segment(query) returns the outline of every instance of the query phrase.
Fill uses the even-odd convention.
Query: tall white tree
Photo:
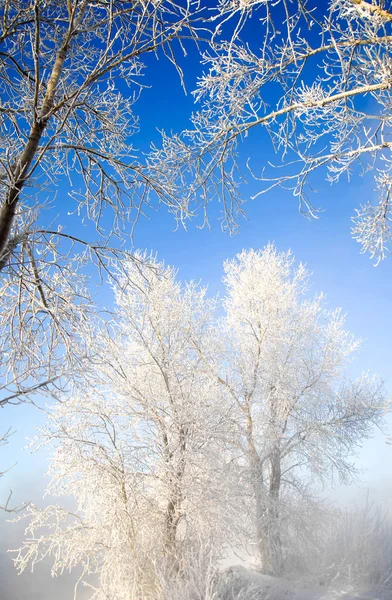
[[[178,576],[186,566],[187,554],[200,539],[221,544],[221,527],[231,508],[223,505],[225,464],[225,419],[218,384],[205,369],[194,342],[212,339],[211,331],[216,301],[206,299],[205,290],[193,283],[183,286],[177,282],[175,270],[151,259],[149,269],[129,262],[121,286],[116,288],[117,307],[111,336],[96,343],[100,348],[93,371],[83,388],[70,399],[55,408],[49,424],[40,434],[38,442],[56,449],[51,463],[49,492],[56,496],[71,496],[77,505],[73,513],[57,505],[42,510],[32,506],[28,510],[28,536],[16,559],[17,568],[21,571],[30,563],[34,564],[47,555],[53,559],[53,574],[82,565],[82,579],[94,584],[89,578],[94,573],[99,580],[92,597],[118,599],[161,597],[162,592],[159,573],[166,572],[170,578]]]
[[[161,165],[162,180],[177,193],[190,197],[222,198],[225,209],[224,225],[232,231],[238,226],[238,217],[244,210],[239,188],[241,170],[245,168],[246,156],[238,164],[238,149],[249,135],[260,148],[258,155],[250,155],[246,166],[259,182],[259,194],[277,186],[291,190],[299,202],[300,209],[308,216],[318,216],[309,194],[317,185],[317,172],[331,182],[371,170],[380,196],[378,200],[365,200],[354,217],[353,235],[377,263],[391,251],[391,76],[392,6],[390,0],[332,0],[328,2],[307,1],[221,0],[220,5],[222,16],[219,26],[225,32],[224,39],[215,36],[211,47],[205,54],[205,72],[195,93],[202,108],[193,116],[191,129],[177,136],[164,136],[162,148],[153,152],[151,159],[153,164]],[[270,141],[276,156],[277,171],[271,170],[271,154],[267,149]]]
[[[355,476],[352,456],[363,440],[371,435],[374,427],[382,423],[385,409],[385,399],[382,386],[378,380],[365,374],[353,383],[345,378],[345,367],[360,343],[344,328],[344,317],[340,310],[327,310],[322,294],[307,300],[308,274],[303,265],[296,267],[291,253],[278,253],[273,245],[269,245],[262,251],[245,251],[225,264],[225,279],[227,292],[224,302],[226,313],[223,324],[227,347],[220,382],[235,401],[241,464],[248,475],[246,479],[252,494],[255,534],[263,570],[280,575],[287,552],[288,534],[295,524],[295,502],[302,502],[303,519],[301,527],[307,530],[305,500],[311,504],[313,480],[326,481],[336,474],[340,480],[347,483]]]

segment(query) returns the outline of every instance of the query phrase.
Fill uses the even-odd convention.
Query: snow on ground
[[[260,573],[255,570],[236,565],[231,567],[227,570],[236,578],[244,582],[247,586],[252,585],[252,587],[260,589],[260,600],[392,600],[390,592],[382,594],[363,588],[359,589],[352,586],[325,586],[321,585],[316,587],[312,586],[307,587],[302,584],[272,577]],[[258,596],[256,593],[256,600]]]

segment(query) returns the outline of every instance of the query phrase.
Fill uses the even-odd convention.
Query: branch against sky
[[[1,121],[2,127],[0,241],[1,267],[5,266],[8,256],[24,238],[33,235],[33,223],[29,222],[42,197],[36,193],[38,184],[56,183],[60,175],[68,177],[79,214],[93,221],[99,234],[107,240],[114,235],[121,235],[130,222],[135,222],[154,185],[145,174],[130,144],[130,139],[138,126],[133,107],[140,95],[145,55],[156,52],[165,55],[177,66],[177,53],[185,52],[181,42],[191,39],[197,41],[199,20],[197,4],[177,4],[171,0],[152,2],[126,2],[119,0],[88,2],[84,0],[44,2],[37,0],[26,7],[24,3],[5,0],[1,4],[2,16],[0,85],[2,90]],[[172,211],[183,211],[172,197]],[[105,213],[111,213],[111,218],[102,223]],[[33,186],[35,193],[25,191]],[[17,224],[21,218],[24,225]]]
[[[221,3],[222,17],[235,28],[230,40],[223,42],[216,37],[204,56],[205,72],[199,82],[194,96],[201,107],[192,118],[192,127],[177,136],[163,135],[162,147],[151,150],[150,163],[177,195],[198,199],[203,206],[213,199],[220,199],[223,206],[223,227],[235,232],[244,208],[239,186],[242,180],[239,165],[247,160],[248,170],[260,184],[257,196],[277,186],[287,189],[298,199],[300,211],[310,217],[317,217],[317,208],[312,203],[310,193],[317,184],[317,170],[333,184],[343,177],[373,171],[375,184],[379,192],[379,199],[364,201],[353,218],[352,233],[377,264],[391,251],[391,219],[390,192],[392,179],[391,152],[392,11],[390,1],[334,0],[329,3],[279,1],[275,3],[253,0]],[[257,131],[268,133],[260,138],[260,152],[241,157],[241,146],[248,135],[257,141]],[[277,158],[271,160],[270,143]],[[272,162],[278,167],[274,172]]]
[[[151,179],[131,141],[132,135],[138,131],[138,118],[135,109],[143,87],[149,84],[146,60],[150,54],[167,59],[167,68],[176,68],[181,82],[182,74],[178,59],[190,44],[196,46],[205,31],[198,2],[99,0],[36,0],[32,2],[0,0],[0,272],[0,376],[1,382],[0,405],[25,401],[44,391],[56,391],[76,369],[81,369],[86,350],[81,343],[92,306],[88,276],[98,283],[113,272],[113,263],[131,247],[133,228],[149,203],[159,200],[179,219],[187,218],[191,211],[181,200],[167,194]],[[65,229],[64,214],[74,214],[72,229]]]
[[[93,263],[100,273],[112,272],[113,263],[145,208],[159,200],[182,223],[201,211],[208,222],[208,206],[213,197],[222,204],[223,227],[235,231],[244,208],[239,194],[236,156],[240,140],[254,130],[265,128],[278,152],[286,158],[288,171],[280,170],[275,178],[261,171],[261,192],[276,185],[289,186],[299,198],[301,211],[316,215],[306,190],[317,167],[328,168],[328,179],[335,181],[358,165],[364,170],[376,166],[375,179],[382,193],[380,204],[365,203],[358,211],[353,233],[378,261],[387,254],[390,235],[390,20],[387,6],[378,9],[376,4],[346,0],[332,3],[328,15],[312,10],[312,3],[270,3],[255,1],[219,2],[216,11],[206,11],[196,3],[179,3],[169,0],[130,2],[117,0],[26,3],[1,1],[0,88],[3,96],[0,111],[0,275],[4,304],[1,316],[2,344],[12,339],[14,357],[48,347],[63,352],[66,338],[61,330],[84,317],[71,314],[71,307],[85,315],[89,310],[88,286],[79,272]],[[195,93],[203,109],[193,117],[193,129],[177,137],[164,136],[162,149],[153,150],[146,164],[131,143],[132,134],[139,130],[135,106],[148,79],[147,55],[165,55],[183,77],[178,59],[190,43],[197,44],[201,37],[210,49],[204,55],[206,70]],[[52,357],[46,354],[28,366],[32,372],[43,361],[39,378],[26,382],[24,356],[16,378],[8,373],[2,398],[28,398],[28,392],[62,374],[64,368],[46,368]],[[78,232],[65,230],[61,218],[48,226],[46,213],[64,213],[65,204],[61,190],[53,194],[59,181],[68,181],[71,199],[67,199],[79,225],[92,224],[97,240],[93,243]],[[246,44],[248,29],[261,28],[262,49]],[[6,348],[2,356],[4,374],[11,369]],[[249,167],[256,175],[260,165],[250,156]],[[71,355],[75,344],[67,343],[72,364],[81,362]],[[56,313],[58,306],[65,324]]]
[[[10,428],[6,431],[1,433],[0,436],[0,447],[3,446],[9,442],[9,438],[12,434],[12,430]],[[0,478],[4,475],[4,471],[0,471]]]

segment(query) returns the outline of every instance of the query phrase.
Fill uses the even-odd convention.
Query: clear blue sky
[[[180,278],[201,280],[209,286],[211,295],[221,291],[222,261],[245,248],[261,248],[269,241],[274,241],[280,251],[291,248],[297,259],[306,263],[313,274],[313,292],[325,291],[331,307],[342,306],[347,313],[347,327],[357,335],[364,338],[363,349],[352,370],[354,375],[366,369],[378,372],[386,381],[387,386],[392,392],[391,363],[392,316],[391,306],[392,290],[392,257],[375,268],[367,255],[360,255],[360,246],[350,238],[351,219],[357,206],[374,194],[372,178],[339,183],[332,187],[321,178],[317,183],[318,192],[313,199],[315,204],[325,210],[317,221],[309,221],[299,214],[297,202],[289,191],[275,190],[246,205],[248,220],[243,220],[238,234],[232,237],[220,230],[218,205],[213,206],[210,211],[212,230],[201,230],[191,223],[188,230],[174,231],[175,223],[163,208],[150,214],[150,218],[141,220],[135,234],[135,247],[156,251],[161,259],[178,267]],[[133,140],[134,145],[146,151],[151,141],[159,142],[158,129],[178,131],[188,126],[188,118],[194,107],[191,95],[184,97],[177,75],[167,61],[150,59],[145,84],[153,84],[152,88],[144,90],[135,110],[140,118],[141,133]],[[6,466],[18,461],[18,465],[0,480],[0,499],[11,486],[16,498],[30,500],[29,493],[34,489],[34,497],[43,486],[42,475],[46,468],[46,457],[20,451],[26,436],[34,436],[35,425],[42,421],[42,414],[29,406],[7,407],[1,411],[1,430],[11,426],[18,430],[8,445],[0,450],[0,467]],[[364,478],[368,481],[391,480],[392,446],[387,446],[379,434],[376,439],[367,445],[359,460],[368,471]],[[271,147],[255,132],[242,149],[242,162],[251,154],[254,162],[259,164],[271,158]],[[195,62],[195,54],[191,52],[183,62],[189,89],[193,88],[200,69]],[[65,215],[70,206],[66,186],[61,186],[57,200],[62,207],[59,212]],[[243,198],[248,198],[258,191],[258,185],[249,175],[247,184],[242,187]],[[107,288],[100,292],[100,302],[110,304],[112,299]],[[63,217],[73,224],[75,216]]]
[[[367,369],[378,373],[385,379],[387,388],[392,392],[391,362],[392,318],[392,257],[375,268],[367,256],[360,254],[360,246],[350,238],[351,219],[357,206],[373,195],[373,180],[369,177],[331,186],[321,178],[316,182],[318,191],[313,200],[324,212],[317,221],[309,221],[299,214],[296,200],[288,191],[276,190],[246,205],[248,220],[243,220],[238,234],[232,237],[221,232],[218,220],[220,207],[214,204],[210,213],[212,230],[201,230],[191,223],[188,231],[174,231],[175,223],[163,208],[149,214],[150,218],[141,220],[135,234],[135,247],[159,252],[159,257],[179,268],[179,276],[183,279],[201,280],[208,285],[212,295],[222,291],[221,279],[223,261],[245,248],[261,248],[269,241],[274,241],[280,251],[291,248],[297,259],[305,262],[312,273],[313,292],[325,291],[331,307],[342,306],[347,313],[347,327],[355,334],[364,338],[362,351],[351,370],[354,376]],[[17,430],[7,446],[0,448],[0,470],[17,462],[16,466],[0,480],[0,504],[13,487],[15,502],[32,501],[39,502],[45,486],[44,474],[47,467],[46,453],[31,454],[23,449],[27,437],[33,437],[45,415],[33,407],[22,405],[1,409],[1,431],[10,426]],[[140,118],[141,133],[132,141],[135,146],[146,152],[151,141],[159,142],[158,129],[178,131],[188,126],[188,118],[194,107],[192,97],[183,95],[177,75],[167,62],[150,59],[146,73],[145,84],[153,83],[153,87],[145,90],[135,109]],[[0,569],[3,592],[20,600],[36,598],[53,598],[68,597],[70,584],[65,581],[48,582],[45,564],[34,578],[28,573],[17,579],[4,549],[18,546],[21,541],[22,529],[4,524],[4,515],[0,515]],[[378,492],[392,498],[392,446],[388,446],[380,433],[366,443],[357,463],[364,468],[363,482]],[[270,145],[253,131],[240,157],[243,162],[251,155],[254,165],[272,158]],[[75,216],[67,216],[70,206],[67,185],[62,183],[58,188],[57,204],[61,218],[68,231],[79,233],[74,227],[80,227]],[[183,64],[190,90],[194,87],[200,68],[195,61],[195,54],[191,52]],[[248,198],[258,191],[257,183],[248,176],[248,184],[242,187],[243,197]],[[99,291],[99,300],[109,306],[113,300],[107,285]],[[334,497],[358,497],[358,490],[353,488],[347,492],[335,492]]]

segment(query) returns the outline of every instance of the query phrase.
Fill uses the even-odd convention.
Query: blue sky
[[[183,279],[203,280],[212,294],[221,292],[222,262],[243,249],[264,247],[268,241],[274,241],[280,251],[291,248],[297,259],[306,263],[312,274],[313,292],[325,291],[331,307],[342,306],[347,313],[347,327],[356,335],[364,338],[362,351],[351,370],[354,376],[367,369],[378,373],[385,379],[387,388],[392,392],[391,362],[392,317],[391,305],[392,291],[392,257],[375,268],[368,256],[360,254],[360,247],[350,236],[351,218],[359,204],[374,194],[372,177],[368,177],[330,186],[321,176],[316,183],[317,191],[312,201],[324,210],[318,220],[309,221],[299,213],[297,201],[289,191],[277,189],[246,204],[247,220],[242,220],[239,233],[232,237],[221,231],[219,223],[219,205],[212,205],[210,215],[212,229],[199,229],[191,222],[187,232],[180,228],[176,232],[173,217],[162,208],[140,221],[135,234],[135,247],[158,252],[159,257],[179,268],[179,276]],[[178,131],[188,126],[188,119],[194,107],[192,95],[184,97],[177,74],[168,63],[151,57],[148,61],[145,79],[152,87],[144,90],[135,110],[140,118],[140,132],[132,143],[146,152],[151,141],[159,142],[158,129]],[[11,426],[17,430],[7,446],[1,449],[1,466],[8,466],[17,461],[18,465],[0,480],[0,500],[11,486],[17,499],[29,500],[29,492],[34,489],[34,496],[43,488],[42,474],[46,469],[46,456],[21,451],[26,436],[33,436],[37,425],[42,421],[43,415],[31,406],[5,407],[1,412],[1,429]],[[367,443],[359,461],[367,471],[363,479],[379,487],[381,480],[391,485],[392,446],[386,445],[383,437],[379,433],[372,442]],[[242,163],[251,155],[254,162],[259,164],[272,157],[270,145],[256,131],[242,150]],[[201,68],[195,63],[195,55],[193,51],[181,62],[191,91]],[[59,212],[65,215],[68,209],[67,186],[60,186],[58,194]],[[258,191],[258,184],[249,175],[247,184],[242,186],[243,198],[248,199]],[[111,304],[111,296],[108,287],[100,291],[99,298],[102,303]],[[69,216],[65,222],[66,226],[75,222],[75,217]]]
[[[312,292],[325,291],[330,307],[341,306],[347,313],[347,326],[356,336],[364,338],[362,350],[351,369],[354,377],[364,370],[376,371],[385,379],[387,388],[392,392],[391,361],[392,317],[391,308],[392,286],[392,259],[386,260],[375,268],[367,256],[359,254],[360,246],[350,238],[350,219],[358,202],[372,192],[372,183],[356,179],[351,185],[343,184],[331,187],[323,181],[319,181],[318,204],[326,209],[319,220],[308,221],[298,212],[295,198],[283,191],[275,191],[247,204],[248,220],[243,221],[238,234],[231,237],[220,230],[219,223],[212,218],[212,230],[200,230],[191,224],[187,232],[182,229],[174,231],[173,218],[162,210],[152,214],[150,220],[141,220],[135,234],[135,247],[156,251],[161,259],[179,268],[179,278],[201,280],[208,285],[211,294],[221,293],[223,289],[221,282],[223,261],[245,248],[261,248],[269,241],[274,241],[280,251],[291,248],[297,259],[305,262],[312,273]],[[18,461],[18,465],[0,481],[0,494],[13,487],[16,497],[27,500],[29,490],[40,487],[39,478],[46,468],[46,455],[34,455],[21,451],[25,436],[34,436],[35,426],[44,416],[31,406],[8,407],[2,411],[2,426],[9,424],[18,430],[8,446],[1,449],[2,466]],[[391,483],[392,446],[387,446],[382,435],[378,434],[373,442],[367,442],[358,462],[369,471],[362,477],[367,483],[380,487],[383,478],[387,486]],[[110,290],[100,295],[103,302],[111,303]],[[250,181],[247,190],[250,196],[257,188],[256,183]]]
[[[140,221],[135,233],[135,247],[158,252],[159,257],[179,268],[179,278],[201,280],[208,285],[211,294],[222,293],[222,262],[243,249],[261,248],[273,240],[279,250],[291,249],[298,260],[305,262],[312,273],[312,292],[325,291],[330,307],[341,306],[347,313],[347,327],[358,336],[364,338],[362,351],[350,370],[354,377],[364,370],[378,372],[385,380],[387,389],[392,393],[391,359],[392,321],[391,301],[392,295],[392,256],[375,268],[368,256],[360,254],[360,247],[350,236],[351,218],[359,204],[374,195],[374,185],[370,175],[363,179],[355,177],[351,183],[343,182],[332,187],[320,176],[316,182],[317,193],[312,200],[324,211],[318,220],[309,221],[299,213],[297,201],[290,192],[277,189],[246,204],[247,220],[243,220],[238,234],[231,237],[219,229],[219,205],[212,205],[210,213],[211,229],[199,229],[191,222],[187,232],[180,228],[176,232],[173,217],[162,208]],[[32,454],[23,448],[26,444],[26,437],[33,437],[45,415],[34,407],[23,405],[1,409],[1,431],[11,425],[16,431],[8,445],[0,449],[0,469],[18,463],[0,481],[0,505],[11,487],[14,491],[15,503],[32,500],[40,503],[46,482],[44,478],[48,456],[43,452]],[[177,75],[167,62],[149,59],[145,83],[153,83],[153,87],[145,89],[135,109],[140,118],[140,133],[131,141],[145,152],[151,141],[159,142],[158,129],[178,131],[188,126],[188,118],[194,107],[192,95],[184,97]],[[376,433],[374,439],[366,442],[356,462],[364,469],[361,487],[328,491],[328,496],[337,501],[357,500],[368,486],[377,498],[389,501],[392,496],[392,446],[387,445],[382,433]],[[5,548],[19,546],[22,536],[21,527],[4,525],[4,515],[0,516],[0,565],[3,569],[6,594],[18,594],[18,600],[36,598],[41,600],[44,589],[47,597],[67,597],[70,584],[65,580],[48,582],[46,565],[32,578],[29,572],[17,579],[9,556],[2,554]],[[241,150],[242,163],[250,156],[255,165],[272,158],[270,145],[255,131]],[[75,232],[75,224],[80,228],[75,216],[67,216],[70,204],[67,185],[60,184],[56,202],[66,230]],[[194,87],[199,70],[191,53],[183,63],[190,90]],[[258,191],[258,184],[248,176],[248,183],[242,187],[243,198],[248,199]],[[104,306],[112,303],[109,286],[99,289],[98,299]]]

